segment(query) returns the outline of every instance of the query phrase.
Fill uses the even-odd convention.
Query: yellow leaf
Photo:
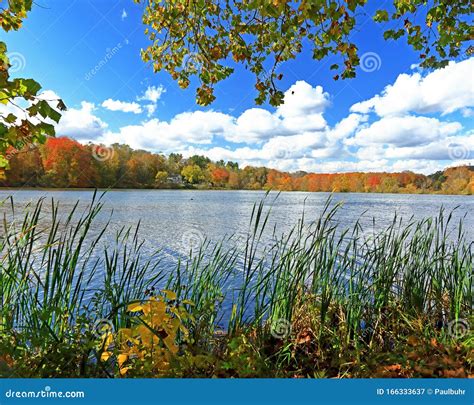
[[[105,361],[104,362],[108,360],[111,356],[112,355],[111,352],[106,351],[101,354],[101,361]]]
[[[122,368],[123,363],[128,360],[128,354],[119,354],[117,359],[118,361],[119,368]]]
[[[170,300],[176,300],[177,298],[177,294],[174,292],[170,290],[163,290],[162,292],[165,294],[167,299]]]
[[[100,347],[104,348],[108,348],[113,342],[113,334],[111,333],[106,333],[101,336],[101,342]]]
[[[128,305],[127,310],[130,312],[138,312],[143,310],[143,307],[141,303],[133,303]]]
[[[125,338],[131,338],[132,336],[132,330],[129,328],[122,328],[120,329],[119,330],[119,335],[122,339]]]
[[[131,367],[124,367],[120,369],[120,373],[121,375],[125,375]]]

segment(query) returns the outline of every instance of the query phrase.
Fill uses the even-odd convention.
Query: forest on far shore
[[[0,171],[0,186],[7,187],[91,188],[183,188],[268,190],[297,191],[407,193],[474,194],[474,166],[462,166],[449,168],[427,176],[407,171],[396,173],[375,172],[363,173],[358,172],[327,174],[301,172],[289,173],[263,167],[250,167],[240,168],[237,163],[220,161],[214,162],[205,156],[197,155],[185,159],[181,154],[173,153],[167,156],[142,150],[135,150],[128,146],[116,144],[111,147],[90,144],[84,145],[68,137],[48,138],[44,145],[25,146],[22,150],[11,149],[7,155],[9,162],[9,169]]]

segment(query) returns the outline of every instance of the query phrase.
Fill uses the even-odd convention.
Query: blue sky
[[[422,71],[414,66],[418,61],[417,56],[403,41],[383,41],[382,27],[363,17],[353,39],[358,44],[363,66],[358,70],[357,79],[333,81],[329,66],[337,60],[329,58],[321,62],[313,61],[308,47],[296,60],[282,65],[280,69],[284,76],[280,87],[287,92],[284,105],[277,109],[267,105],[255,106],[254,76],[238,67],[236,73],[216,88],[217,99],[208,109],[195,105],[195,85],[182,91],[166,72],[156,74],[140,59],[140,50],[148,44],[141,21],[142,7],[129,0],[108,1],[76,0],[41,0],[33,9],[20,31],[1,35],[8,45],[15,75],[36,78],[49,94],[59,95],[69,108],[57,129],[59,135],[67,135],[84,142],[127,143],[134,147],[163,152],[202,153],[214,159],[237,160],[243,165],[264,165],[290,171],[334,172],[360,170],[413,170],[429,173],[447,166],[474,161],[474,140],[472,121],[474,98],[473,59],[453,62],[448,68],[437,72]]]

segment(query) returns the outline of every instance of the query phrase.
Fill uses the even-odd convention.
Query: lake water
[[[104,208],[96,218],[93,231],[98,232],[110,220],[110,225],[104,239],[105,244],[113,244],[115,232],[124,226],[134,227],[140,222],[140,236],[144,241],[143,252],[146,259],[159,249],[160,265],[166,271],[172,269],[179,258],[187,258],[191,246],[195,250],[206,238],[216,243],[225,240],[226,236],[235,235],[242,241],[247,234],[253,206],[265,197],[265,192],[241,191],[192,191],[170,190],[121,190],[108,192],[103,196]],[[467,213],[463,221],[468,240],[474,240],[474,198],[469,196],[414,195],[384,194],[342,193],[333,195],[333,201],[345,203],[336,216],[341,230],[352,225],[359,219],[365,229],[373,229],[373,218],[375,218],[375,228],[382,228],[390,223],[395,212],[407,218],[413,216],[418,219],[437,215],[441,207],[451,210],[458,207],[453,217],[458,220]],[[267,234],[263,238],[264,244],[271,241],[271,229],[276,225],[278,234],[290,230],[305,212],[305,221],[310,222],[320,215],[330,194],[324,193],[283,192],[267,195],[266,205],[272,207]],[[90,203],[93,191],[59,190],[0,190],[0,200],[12,195],[14,199],[15,217],[20,219],[26,206],[45,196],[44,213],[51,211],[51,197],[60,203],[60,215],[66,216],[78,200],[82,209]],[[231,300],[226,300],[223,304],[222,322],[227,321],[231,311]],[[0,209],[0,213],[10,211],[5,203]],[[49,221],[46,214],[43,221]]]
[[[116,190],[107,192],[103,197],[104,208],[96,221],[97,228],[106,223],[112,212],[111,230],[118,229],[122,226],[134,226],[141,220],[140,234],[145,241],[145,249],[155,250],[159,247],[171,257],[177,257],[189,253],[190,246],[196,246],[206,238],[216,242],[231,234],[243,236],[247,234],[253,205],[263,199],[266,193],[258,191],[202,191],[162,190]],[[338,193],[333,196],[335,202],[343,201],[344,205],[338,212],[337,218],[343,228],[352,224],[360,218],[362,224],[372,227],[372,218],[375,218],[376,227],[382,227],[390,222],[395,212],[407,217],[423,218],[436,215],[441,207],[451,210],[458,206],[455,214],[456,219],[467,213],[467,217],[463,221],[469,240],[474,240],[474,196],[379,194],[353,193]],[[271,225],[276,224],[280,232],[288,230],[297,223],[304,210],[306,220],[310,221],[318,217],[329,195],[328,193],[283,192],[279,194],[275,192],[267,196],[267,206],[272,205]],[[44,205],[51,206],[49,201],[52,197],[59,202],[62,208],[60,212],[66,213],[78,201],[84,206],[88,204],[92,197],[92,191],[63,190],[0,190],[0,201],[12,195],[17,213],[21,212],[27,203],[36,201],[42,197],[48,198]]]

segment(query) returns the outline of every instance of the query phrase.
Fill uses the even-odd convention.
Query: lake
[[[178,259],[187,259],[191,247],[195,251],[207,239],[214,242],[225,241],[227,236],[236,235],[238,241],[244,241],[248,231],[253,206],[265,197],[265,192],[255,191],[202,191],[162,190],[113,190],[102,196],[104,208],[95,219],[92,233],[98,233],[110,220],[110,224],[104,237],[104,243],[113,245],[115,232],[123,227],[134,227],[140,222],[139,237],[144,240],[143,258],[151,257],[159,249],[160,267],[166,272],[174,268]],[[474,198],[469,196],[339,193],[333,195],[333,201],[344,203],[335,217],[342,230],[360,220],[364,230],[372,233],[373,228],[379,229],[389,225],[395,212],[406,218],[414,217],[418,219],[437,215],[441,207],[451,210],[455,208],[454,219],[459,220],[467,213],[463,221],[468,241],[474,240]],[[306,223],[319,217],[330,193],[274,192],[266,196],[266,206],[272,207],[267,234],[263,236],[263,245],[272,242],[272,230],[275,225],[278,234],[289,231],[298,221],[304,212]],[[0,190],[0,197],[2,201],[12,194],[14,200],[15,216],[18,220],[28,203],[34,203],[41,198],[46,198],[44,209],[45,214],[51,211],[51,197],[60,203],[59,215],[66,216],[79,200],[80,211],[89,204],[93,195],[93,191],[61,190]],[[223,321],[227,321],[233,303],[227,299],[223,304]],[[0,212],[10,212],[6,204],[0,207]],[[232,283],[231,289],[239,286]],[[48,221],[49,217],[45,215],[44,220]],[[101,250],[96,256],[102,256]]]
[[[111,230],[118,229],[122,226],[134,226],[140,221],[140,234],[145,241],[145,249],[153,251],[160,247],[169,257],[177,257],[188,254],[190,247],[195,247],[207,238],[213,241],[221,241],[225,236],[234,235],[243,236],[247,234],[253,205],[265,197],[265,192],[259,191],[135,190],[112,190],[103,195],[104,209],[96,220],[97,229],[111,218]],[[333,194],[334,201],[345,203],[336,216],[342,228],[349,226],[360,218],[362,224],[372,228],[372,218],[375,218],[375,227],[380,228],[389,223],[396,211],[404,217],[422,218],[436,215],[441,207],[451,210],[457,207],[454,217],[458,219],[468,212],[467,216],[463,221],[469,240],[474,240],[474,196],[341,193]],[[288,231],[301,217],[304,209],[306,222],[318,217],[330,193],[281,192],[280,194],[273,192],[267,198],[267,206],[273,206],[269,224],[276,225],[280,232]],[[28,202],[34,202],[43,197],[47,199],[45,204],[49,209],[51,197],[59,201],[63,215],[69,211],[78,200],[84,207],[92,197],[93,191],[75,190],[0,190],[1,201],[12,194],[16,211],[21,212]]]

